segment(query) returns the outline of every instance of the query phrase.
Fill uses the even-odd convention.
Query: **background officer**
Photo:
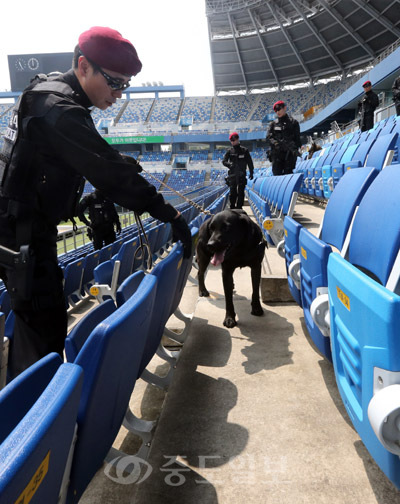
[[[240,145],[238,133],[234,132],[229,137],[232,146],[226,153],[221,163],[229,169],[227,179],[226,177],[227,183],[230,188],[230,209],[242,209],[244,198],[244,190],[247,182],[246,173],[246,169],[248,166],[250,173],[249,177],[251,181],[253,177],[254,168],[252,159],[248,149]]]
[[[395,79],[395,80],[392,87],[393,96],[393,100],[396,108],[396,115],[400,117],[400,76]]]
[[[365,93],[361,99],[358,104],[358,110],[360,117],[359,124],[362,132],[367,131],[373,128],[374,122],[374,110],[378,107],[379,103],[379,99],[376,93],[372,91],[371,81],[367,80],[369,81],[364,82],[363,86]]]
[[[96,129],[90,113],[92,105],[104,111],[122,97],[122,91],[129,87],[131,78],[141,70],[142,64],[133,45],[118,32],[106,27],[94,27],[81,34],[74,52],[73,68],[64,74],[49,78],[39,76],[25,89],[15,107],[5,136],[0,161],[0,245],[17,252],[24,252],[26,260],[17,267],[2,259],[0,273],[10,295],[12,308],[15,315],[15,326],[9,357],[9,371],[11,379],[48,353],[57,351],[62,357],[67,329],[67,313],[63,289],[63,276],[57,260],[57,224],[74,216],[86,179],[114,202],[140,214],[146,212],[164,222],[171,222],[174,238],[182,241],[186,258],[191,256],[191,235],[188,226],[179,212],[164,200],[162,195],[140,175],[133,157],[129,162],[103,139]]]
[[[273,105],[273,109],[277,116],[275,120],[270,123],[266,139],[270,142],[271,150],[270,159],[272,163],[272,167],[273,175],[281,175],[293,173],[298,154],[298,150],[301,146],[299,122],[287,114],[287,106],[281,99]]]
[[[82,199],[79,205],[78,216],[88,227],[88,237],[93,240],[93,246],[96,251],[104,246],[113,243],[116,238],[116,232],[121,233],[121,226],[118,214],[116,210],[115,206],[111,200],[103,195],[97,188],[93,193],[89,194]],[[89,220],[86,217],[84,213],[88,208]]]

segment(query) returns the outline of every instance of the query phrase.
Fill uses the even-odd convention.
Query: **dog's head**
[[[212,217],[207,223],[208,229],[206,247],[208,251],[212,256],[211,260],[211,264],[217,266],[237,253],[237,248],[241,245],[246,245],[251,237],[251,244],[254,240],[253,234],[254,232],[253,226],[251,221],[245,212],[240,210],[225,210]]]

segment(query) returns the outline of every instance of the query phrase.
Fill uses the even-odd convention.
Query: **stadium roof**
[[[208,20],[210,47],[215,91],[250,90],[307,82],[314,82],[319,79],[341,75],[345,76],[353,70],[364,67],[373,60],[387,47],[400,38],[400,0],[206,0],[206,13]]]

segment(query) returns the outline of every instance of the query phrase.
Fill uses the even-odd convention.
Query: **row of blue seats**
[[[400,314],[400,220],[398,209],[400,194],[400,164],[393,164],[381,169],[370,167],[352,168],[342,176],[328,202],[320,228],[315,236],[290,217],[286,217],[284,223],[284,248],[280,249],[286,260],[289,287],[295,300],[303,308],[305,324],[315,347],[333,364],[338,387],[349,417],[371,455],[389,479],[400,489],[400,398],[400,350],[398,341]]]
[[[250,205],[267,241],[276,247],[283,237],[283,220],[286,215],[292,216],[297,199],[298,194],[302,181],[303,176],[301,173],[281,176],[259,176],[248,182],[246,193]]]
[[[192,264],[192,258],[184,259],[182,245],[178,242],[148,275],[140,270],[129,276],[119,287],[114,300],[105,300],[81,320],[68,335],[65,346],[67,362],[63,364],[58,354],[50,354],[32,366],[7,385],[0,393],[0,414],[3,420],[0,425],[0,502],[63,503],[77,503],[96,472],[105,460],[110,461],[125,454],[111,447],[121,425],[143,438],[142,457],[146,452],[145,442],[151,439],[148,423],[136,418],[129,408],[129,401],[138,377],[159,386],[168,385],[178,357],[167,353],[160,343],[168,319],[178,308]],[[170,372],[163,379],[146,368],[156,353],[165,358],[170,365]],[[224,209],[227,199],[226,189],[208,208],[213,214]],[[199,229],[195,226],[208,217],[200,214],[190,223],[194,243]],[[184,344],[183,336],[168,331],[169,336]]]
[[[146,258],[140,259],[140,253],[134,255],[139,245],[138,230],[136,224],[131,226],[112,244],[98,251],[94,251],[86,255],[83,259],[79,257],[67,264],[64,270],[64,293],[67,305],[74,307],[85,295],[90,294],[90,289],[96,279],[99,284],[114,285],[113,290],[135,269],[144,265]],[[171,229],[170,225],[158,222],[151,218],[144,221],[145,230],[147,231],[151,252],[155,260],[158,254],[165,250],[170,240]],[[176,206],[189,223],[197,214],[198,210],[187,203]],[[208,204],[220,195],[223,189],[217,188],[208,195],[206,200],[205,196],[196,197],[195,201],[201,204]]]
[[[374,129],[364,132],[351,133],[331,144],[325,145],[322,150],[316,151],[310,160],[306,159],[307,153],[296,164],[295,173],[304,173],[304,181],[301,191],[304,194],[314,197],[329,199],[334,189],[345,172],[351,168],[363,166],[373,166],[380,169],[389,164],[397,162],[400,143],[400,122],[395,115],[375,125]]]
[[[98,251],[93,251],[82,257],[80,253],[75,260],[75,252],[68,254],[73,257],[69,262],[65,261],[64,276],[64,294],[67,307],[75,308],[77,303],[90,296],[94,296],[90,289],[96,281],[102,285],[102,291],[113,292],[114,298],[116,289],[128,275],[138,269],[146,269],[147,259],[139,254],[139,242],[137,226],[134,225],[124,229],[124,236],[120,237],[113,243]],[[146,219],[144,223],[150,245],[151,255],[155,261],[170,246],[170,224],[158,223],[152,219]],[[0,287],[0,310],[5,316],[5,335],[3,368],[0,372],[0,388],[5,385],[6,378],[8,343],[12,340],[14,329],[15,317],[11,309],[9,295],[3,283]],[[195,201],[206,207],[211,205],[226,189],[220,187],[215,189],[208,194],[197,197]],[[194,219],[198,214],[198,209],[186,203],[177,207],[188,222]],[[101,295],[97,295],[98,299],[101,299]]]

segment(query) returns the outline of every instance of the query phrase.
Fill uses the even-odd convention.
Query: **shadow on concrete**
[[[304,317],[303,315],[300,319],[300,321],[301,325],[304,336],[309,344],[316,353],[323,359],[332,366],[332,363],[329,362],[316,346],[309,333],[305,321]]]
[[[150,503],[196,503],[212,504],[218,502],[216,492],[212,482],[217,481],[218,469],[240,454],[247,444],[249,435],[246,428],[228,421],[229,412],[236,406],[238,395],[237,387],[230,381],[222,378],[214,378],[212,370],[206,375],[199,367],[219,368],[227,365],[232,349],[232,341],[230,333],[226,328],[212,325],[208,320],[196,317],[192,324],[190,338],[186,341],[174,375],[174,379],[168,392],[154,436],[148,460],[153,470],[149,478],[135,488],[135,504]],[[150,418],[148,406],[154,399],[162,401],[162,394],[152,397],[155,387],[147,386],[141,405],[144,417]],[[180,481],[180,476],[171,477],[173,470],[181,473],[185,481],[179,485],[171,484]],[[200,468],[210,476],[208,480],[198,474],[192,467]],[[128,443],[130,452],[133,446],[128,434],[122,446],[123,450]],[[156,368],[157,374],[163,375],[165,364]],[[169,474],[171,479],[166,481]]]
[[[380,469],[369,453],[362,441],[355,441],[354,446],[356,451],[363,463],[372,489],[375,495],[377,503],[382,504],[400,504],[400,491],[396,489],[396,488],[384,474]]]
[[[237,310],[239,318],[238,326],[242,335],[248,339],[251,344],[242,350],[243,355],[248,359],[243,364],[246,374],[254,374],[264,370],[270,370],[293,363],[292,356],[293,353],[289,350],[289,339],[293,334],[294,329],[292,324],[285,318],[277,314],[270,305],[268,310],[263,305],[264,313],[263,317],[256,317],[250,314],[250,303],[238,303]]]
[[[321,373],[327,389],[330,396],[337,409],[347,424],[355,431],[355,429],[348,415],[337,386],[333,365],[330,362],[323,358],[322,360],[318,361],[321,369]]]
[[[204,478],[195,471],[185,465],[178,462],[174,462],[170,464],[171,460],[165,458],[165,462],[170,465],[154,472],[154,468],[151,476],[146,480],[136,486],[134,496],[129,502],[133,504],[186,504],[190,503],[203,504],[218,504],[218,498],[215,488],[212,483]]]

